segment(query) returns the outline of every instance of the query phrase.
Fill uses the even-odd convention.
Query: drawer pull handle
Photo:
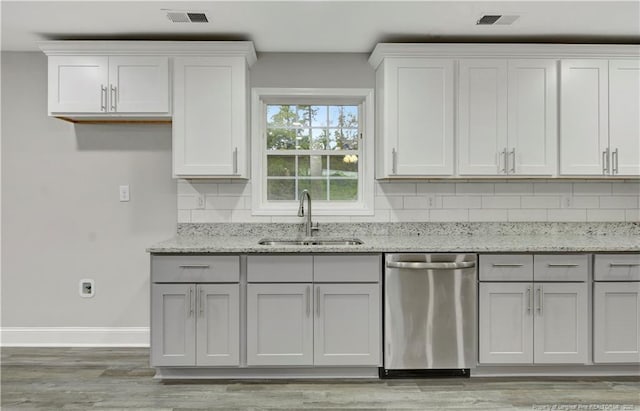
[[[201,264],[203,265],[192,264],[194,265],[180,265],[179,268],[188,269],[194,269],[198,268],[202,269],[206,269],[210,268],[210,265]]]
[[[524,266],[524,264],[492,264],[493,267],[520,267]]]
[[[640,266],[640,263],[610,263],[610,267],[635,267]]]
[[[554,264],[550,263],[549,262],[548,267],[577,267],[580,265],[578,264]]]

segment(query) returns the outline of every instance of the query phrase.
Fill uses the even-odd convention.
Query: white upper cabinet
[[[467,59],[459,62],[458,137],[458,174],[463,175],[544,175],[551,176],[556,173],[557,110],[556,61],[548,59],[529,59],[511,60],[489,59]]]
[[[378,95],[379,149],[377,177],[381,178],[397,176],[421,176],[430,175],[449,176],[453,174],[454,106],[454,62],[450,59],[400,58],[387,58],[378,69],[377,76]]]
[[[248,178],[247,156],[248,142],[248,109],[247,64],[244,57],[180,57],[174,59],[174,106],[173,129],[173,165],[174,175],[180,177],[225,177]]]
[[[614,175],[640,175],[640,60],[609,60],[609,142],[611,157],[610,173]]]
[[[48,91],[49,97],[49,114],[62,116],[87,115],[117,115],[115,114],[166,116],[170,115],[168,56],[91,56],[81,55],[79,56],[49,56]]]

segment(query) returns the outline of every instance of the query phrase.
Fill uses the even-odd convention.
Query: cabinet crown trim
[[[463,43],[456,44],[446,43],[378,43],[374,49],[369,59],[369,63],[376,69],[386,57],[413,57],[446,58],[543,58],[563,59],[570,58],[640,58],[640,45],[596,44],[547,44]]]
[[[257,57],[253,42],[249,41],[105,41],[83,40],[81,41],[47,41],[38,43],[39,48],[48,56],[79,55],[103,55],[107,56],[114,55],[136,55],[196,56],[209,55],[232,57],[243,56],[251,67],[256,61]]]

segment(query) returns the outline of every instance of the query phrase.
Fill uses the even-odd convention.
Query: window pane
[[[296,130],[280,129],[267,129],[267,150],[294,150],[296,146]]]
[[[310,130],[308,129],[297,129],[295,130],[296,136],[296,149],[302,150],[306,150],[310,149]]]
[[[330,176],[349,177],[353,178],[357,178],[358,174],[358,156],[354,154],[352,155],[346,154],[348,155],[330,156]]]
[[[298,156],[298,176],[309,176],[318,177],[326,175],[327,165],[327,160],[326,156]]]
[[[359,129],[343,129],[342,132],[343,144],[342,148],[346,150],[358,150],[359,144]]]
[[[329,137],[326,129],[312,129],[312,141],[311,150],[326,150],[330,149],[329,146]]]
[[[270,201],[295,200],[295,179],[277,179],[279,180],[267,179],[267,199]]]
[[[295,176],[295,156],[277,156],[271,155],[267,157],[267,176]]]
[[[270,127],[295,127],[293,123],[299,123],[297,108],[295,105],[267,105],[267,125]]]
[[[299,179],[298,184],[298,199],[302,190],[307,189],[311,196],[312,200],[327,200],[327,180],[319,180]]]
[[[328,138],[328,149],[333,150],[358,150],[358,134],[357,130],[329,129]]]
[[[326,127],[328,118],[327,117],[327,106],[311,106],[311,127]]]
[[[345,180],[329,180],[330,194],[330,200],[335,201],[357,201],[358,197],[358,181],[354,179],[347,179]]]
[[[329,106],[329,127],[358,128],[358,106]]]

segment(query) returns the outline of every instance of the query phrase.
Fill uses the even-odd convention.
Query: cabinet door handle
[[[106,111],[106,86],[102,85],[101,86],[101,111]]]
[[[397,152],[395,148],[393,148],[392,151],[392,174],[397,174]]]
[[[193,313],[193,289],[191,286],[189,289],[189,313],[188,317],[190,317]]]
[[[316,313],[319,318],[320,316],[320,312],[321,308],[320,303],[320,286],[317,286],[316,289]]]
[[[531,299],[531,287],[527,287],[526,293],[527,305],[527,313],[530,314],[531,312],[531,304],[532,306]]]
[[[525,264],[505,264],[495,263],[491,265],[494,267],[521,267]]]
[[[204,289],[202,288],[200,288],[199,297],[199,306],[200,316],[203,316],[204,312]]]
[[[179,268],[186,269],[206,269],[210,268],[210,265],[204,264],[192,264],[188,265],[179,265]]]
[[[310,291],[310,286],[307,286],[306,291],[306,296],[305,294],[306,300],[306,316],[309,317],[311,313]]]
[[[515,148],[513,148],[510,154],[512,159],[511,168],[509,172],[510,173],[515,173],[516,170],[515,169],[516,165],[514,164],[516,163]]]
[[[235,147],[233,153],[233,174],[238,174],[238,149],[239,148]]]
[[[538,309],[537,309],[540,315],[543,315],[543,291],[542,286],[539,286],[537,290],[538,294]]]
[[[618,148],[616,148],[612,153],[612,164],[613,162],[612,169],[612,174],[618,174]]]
[[[507,162],[506,153],[507,151],[505,147],[505,149],[498,153],[498,168],[499,166],[498,174],[502,173],[506,174],[507,170],[506,160]]]
[[[608,148],[603,151],[603,175],[607,175],[609,170],[609,148]]]
[[[109,95],[110,101],[110,107],[111,111],[117,111],[116,100],[117,90],[115,86],[111,85],[110,86],[110,91]]]

